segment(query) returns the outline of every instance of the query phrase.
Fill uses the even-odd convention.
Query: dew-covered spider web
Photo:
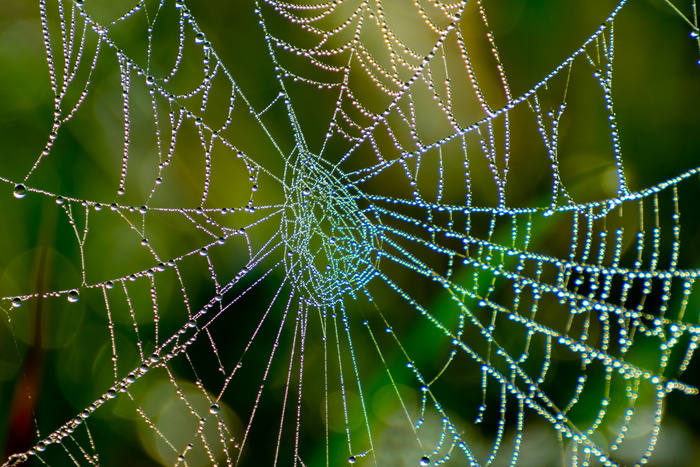
[[[200,2],[185,0],[38,0],[28,7],[6,5],[0,40],[4,63],[0,171],[3,225],[0,229],[0,394],[5,465],[158,465],[365,466],[680,465],[691,441],[663,417],[674,403],[691,414],[697,406],[693,355],[700,339],[700,192],[695,133],[700,132],[697,3],[693,0],[550,2],[379,0]]]

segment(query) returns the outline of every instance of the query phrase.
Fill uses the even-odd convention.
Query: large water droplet
[[[356,463],[357,460],[355,456],[351,456],[348,458],[348,462],[352,464]]]
[[[210,406],[209,411],[212,414],[218,414],[220,411],[220,405],[215,403]]]
[[[12,300],[12,306],[15,307],[20,307],[22,304],[22,302],[21,298],[17,297]]]
[[[80,297],[79,293],[77,290],[73,290],[68,293],[67,298],[69,302],[73,303],[78,301]]]
[[[205,36],[204,34],[200,32],[195,35],[195,42],[199,44],[203,43],[205,40]]]
[[[429,457],[425,456],[420,459],[419,464],[421,466],[428,466],[430,465],[430,461]]]
[[[14,188],[13,193],[14,197],[18,199],[24,198],[25,197],[27,193],[27,189],[25,185],[21,184],[17,184]]]

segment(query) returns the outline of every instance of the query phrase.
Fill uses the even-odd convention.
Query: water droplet
[[[144,205],[139,208],[139,212],[142,214],[146,214],[148,211],[148,207]]]
[[[158,185],[162,184],[163,180],[161,177],[157,177],[159,178],[156,178],[155,183]]]
[[[15,307],[20,307],[22,304],[22,302],[21,298],[17,297],[12,300],[12,306]]]
[[[429,457],[425,456],[420,459],[419,464],[421,466],[428,466],[430,465],[430,461]]]
[[[105,287],[108,289],[112,289],[114,287],[114,283],[111,281],[109,281],[105,283]]]
[[[205,36],[204,34],[200,32],[195,35],[195,43],[201,44],[201,43],[205,42]]]
[[[69,302],[73,303],[78,301],[80,296],[78,291],[76,290],[72,290],[67,294],[67,298]]]
[[[207,256],[208,254],[208,252],[206,248],[202,248],[199,250],[199,254],[202,256]]]
[[[61,205],[65,203],[65,199],[61,196],[57,196],[56,199],[56,204],[57,204]]]
[[[36,445],[36,451],[41,452],[45,451],[46,447],[46,444],[43,440]]]
[[[114,389],[110,389],[106,394],[106,398],[111,399],[115,398],[117,395],[117,391]]]
[[[349,463],[353,464],[357,462],[357,460],[355,456],[350,456],[348,459],[348,463]]]
[[[220,411],[220,405],[215,403],[210,406],[209,411],[212,414],[218,414]]]
[[[23,185],[19,182],[15,187],[15,188],[12,193],[16,199],[21,199],[28,195],[27,194],[27,187]]]

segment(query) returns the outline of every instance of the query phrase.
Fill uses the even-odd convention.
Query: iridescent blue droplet
[[[21,184],[16,184],[13,191],[13,196],[18,199],[24,198],[25,197],[27,193],[27,189],[25,185]]]

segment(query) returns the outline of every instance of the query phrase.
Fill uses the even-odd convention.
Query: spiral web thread
[[[41,410],[33,414],[38,438],[30,450],[10,456],[5,466],[33,460],[48,465],[111,465],[109,433],[99,427],[100,412],[116,411],[135,428],[119,437],[166,465],[339,465],[519,465],[543,431],[557,447],[560,465],[648,463],[658,440],[666,396],[675,390],[692,395],[698,391],[677,379],[689,365],[699,339],[696,268],[682,266],[687,200],[697,195],[698,169],[635,192],[628,184],[613,99],[614,21],[630,7],[623,0],[570,56],[526,92],[513,92],[483,2],[391,2],[387,1],[261,2],[232,22],[251,21],[259,37],[259,65],[272,85],[250,90],[236,80],[248,69],[223,59],[185,1],[141,1],[125,13],[98,11],[89,2],[39,1],[54,107],[53,123],[44,149],[21,181],[2,178],[22,204],[32,198],[50,199],[74,233],[74,261],[82,279],[70,288],[4,297],[1,309],[10,330],[39,302],[89,303],[106,323],[98,341],[109,343],[101,362],[110,368],[109,384],[95,388],[97,397],[61,426],[43,429]],[[604,114],[614,194],[600,201],[577,202],[560,172],[559,133],[573,87],[586,80],[595,84]],[[33,182],[53,159],[70,157],[61,141],[91,118],[80,115],[102,105],[111,108],[121,143],[98,148],[111,171],[112,186],[93,186],[87,196],[55,191]],[[510,165],[521,156],[510,131],[527,119],[535,130],[547,183],[533,200],[509,195],[511,187],[526,183]],[[115,239],[106,235],[112,228],[121,232],[124,255],[136,255],[144,266],[124,272],[116,265],[94,265]],[[644,443],[627,448],[627,434],[645,425]],[[687,16],[670,4],[698,33],[695,2]],[[325,127],[304,123],[308,112],[317,111]],[[17,337],[14,341],[20,360],[26,344]],[[555,231],[558,241],[538,240]]]

